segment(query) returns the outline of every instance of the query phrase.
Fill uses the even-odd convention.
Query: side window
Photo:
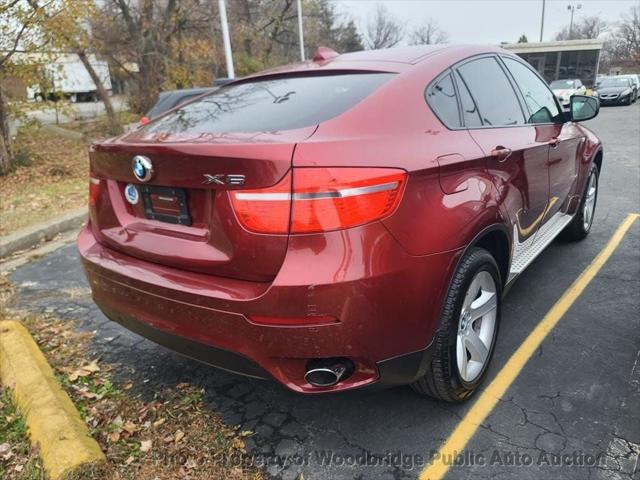
[[[552,123],[560,118],[560,113],[551,91],[543,81],[524,64],[516,60],[507,57],[503,57],[506,66],[513,76],[524,98],[530,113],[527,123]]]
[[[446,74],[428,89],[426,97],[428,103],[433,109],[442,122],[449,127],[456,128],[461,126],[457,98],[454,85],[450,74]]]
[[[456,70],[455,74],[455,78],[461,102],[464,126],[470,128],[482,126],[482,122],[479,113],[478,109],[470,94],[467,86]]]
[[[506,126],[524,124],[525,120],[516,95],[506,75],[494,57],[485,57],[468,62],[458,67],[459,74],[469,90],[477,106],[484,125],[491,126]]]

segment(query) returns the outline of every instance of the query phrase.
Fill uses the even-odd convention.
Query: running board
[[[514,225],[514,245],[512,259],[509,276],[507,283],[511,282],[527,268],[535,259],[564,229],[572,220],[573,216],[560,212],[558,212],[544,224],[540,228],[532,237],[521,243],[517,241],[518,237],[517,226]]]

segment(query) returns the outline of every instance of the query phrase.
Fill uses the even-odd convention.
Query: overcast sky
[[[525,34],[530,42],[539,40],[542,0],[331,0],[336,6],[338,11],[353,18],[361,31],[375,11],[377,3],[385,5],[390,13],[407,26],[407,32],[431,17],[435,19],[443,30],[448,33],[450,43],[485,43],[516,42],[521,34]],[[617,20],[633,6],[638,4],[638,0],[583,0],[579,1],[557,0],[546,0],[543,41],[554,40],[555,33],[570,22],[570,13],[567,9],[568,4],[581,4],[581,9],[575,12],[574,22],[585,16],[598,16],[609,23]]]

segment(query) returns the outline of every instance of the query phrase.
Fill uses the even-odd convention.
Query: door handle
[[[491,157],[496,159],[500,162],[504,162],[512,153],[512,149],[506,148],[502,146],[496,146],[491,152]]]
[[[559,146],[560,140],[557,138],[553,138],[547,143],[553,148],[557,148],[558,144]]]

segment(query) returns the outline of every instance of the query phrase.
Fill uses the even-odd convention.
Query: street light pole
[[[569,36],[569,40],[572,40],[573,26],[574,13],[576,10],[580,10],[582,5],[580,4],[575,5],[571,4],[567,5],[567,7],[568,11],[569,9],[571,13],[570,23]]]
[[[541,22],[540,33],[540,37],[539,41],[542,42],[543,40],[544,19],[545,15],[545,6],[546,0],[542,0],[542,9]]]
[[[219,8],[223,39],[226,63],[227,77],[231,79],[235,78],[235,74],[234,70],[229,31],[226,11],[226,7],[225,0],[218,0],[218,4]]]
[[[302,61],[305,61],[304,38],[303,32],[302,11],[301,0],[297,0],[297,6],[298,22],[299,34],[300,56]]]

